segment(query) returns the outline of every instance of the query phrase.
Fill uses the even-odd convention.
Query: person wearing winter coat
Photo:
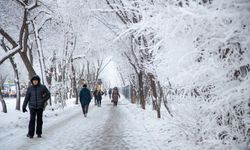
[[[118,100],[120,97],[120,95],[117,87],[114,87],[112,91],[112,101],[114,106],[117,106]]]
[[[32,85],[28,87],[23,104],[22,109],[22,110],[24,113],[28,111],[27,110],[26,108],[28,103],[28,105],[30,113],[30,119],[28,129],[28,133],[26,136],[30,138],[33,138],[35,130],[35,121],[37,121],[36,124],[36,133],[39,139],[40,137],[41,139],[42,132],[43,118],[43,112],[45,108],[45,104],[50,97],[50,93],[45,85],[42,85],[40,82],[40,77],[36,75],[30,79]]]
[[[94,104],[97,105],[97,97],[96,99],[98,90],[96,88],[93,93],[94,99]]]
[[[80,92],[80,101],[83,113],[86,118],[87,116],[89,104],[90,103],[92,98],[91,93],[92,92],[88,89],[86,84],[84,84],[83,87]]]
[[[105,93],[100,90],[97,90],[96,94],[97,104],[98,107],[101,107],[102,95]]]
[[[112,93],[112,88],[109,88],[108,92],[109,96],[110,100],[111,99]]]

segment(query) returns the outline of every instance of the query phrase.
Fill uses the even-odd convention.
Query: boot
[[[28,134],[26,136],[30,138],[32,138],[34,137]]]

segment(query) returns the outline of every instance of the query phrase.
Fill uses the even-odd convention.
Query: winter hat
[[[40,82],[40,77],[38,75],[34,75],[31,79],[30,81],[32,82],[34,80],[38,80],[39,84]]]

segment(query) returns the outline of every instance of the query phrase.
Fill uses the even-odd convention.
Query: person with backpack
[[[36,126],[36,133],[38,138],[41,138],[42,132],[43,118],[43,112],[45,108],[45,105],[47,101],[50,97],[50,93],[45,85],[42,85],[40,82],[40,77],[36,75],[30,79],[32,85],[28,87],[23,104],[22,109],[22,110],[24,113],[28,111],[27,110],[26,108],[28,103],[30,114],[30,119],[28,129],[28,133],[26,136],[30,138],[33,138],[35,130],[35,121],[37,121]]]
[[[112,91],[112,101],[114,106],[117,106],[118,100],[120,97],[120,95],[117,87],[114,87]]]
[[[87,88],[87,84],[83,84],[83,87],[80,92],[80,101],[82,109],[84,116],[85,117],[87,117],[88,110],[89,104],[90,103],[92,98],[90,90]]]

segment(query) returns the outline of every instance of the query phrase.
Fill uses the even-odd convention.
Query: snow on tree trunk
[[[142,109],[145,109],[145,104],[146,106],[145,102],[144,93],[144,89],[143,85],[144,87],[143,82],[143,74],[141,70],[138,75],[139,92],[140,102]]]
[[[150,73],[148,74],[149,78],[151,87],[152,97],[153,106],[154,106],[157,113],[157,118],[161,118],[160,104],[161,102],[160,100],[159,102],[160,96],[158,96],[156,86],[157,86],[156,83],[155,78],[153,74]]]
[[[31,21],[33,26],[35,37],[36,44],[37,46],[37,50],[39,58],[39,61],[41,72],[42,83],[48,87],[48,83],[47,83],[45,71],[46,71],[46,67],[45,65],[43,52],[40,39],[39,34],[38,28],[36,24],[35,25],[34,21]]]
[[[76,99],[75,104],[78,104],[79,102],[78,92],[77,87],[76,78],[76,74],[75,69],[73,64],[73,60],[71,57],[71,64],[72,78],[72,85],[74,96]]]
[[[17,67],[17,65],[14,60],[14,57],[9,57],[9,59],[10,61],[15,74],[16,80],[15,79],[16,87],[16,97],[17,95],[16,100],[16,110],[20,110],[20,94],[21,96],[20,91],[20,86],[19,79],[19,75]],[[5,45],[4,40],[3,38],[1,41],[1,44],[0,44],[5,51],[6,52],[8,52],[9,51],[7,46]]]
[[[7,113],[7,107],[2,95],[1,88],[0,89],[0,99],[2,106],[2,111],[5,113]]]

